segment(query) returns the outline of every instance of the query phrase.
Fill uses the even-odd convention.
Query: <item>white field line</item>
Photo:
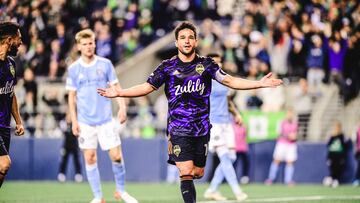
[[[244,201],[245,202],[279,202],[298,201],[305,201],[324,200],[360,200],[360,196],[356,195],[354,196],[308,196],[292,197],[288,197],[268,198],[261,198],[253,199],[251,198]],[[201,201],[197,203],[236,203],[240,201],[232,200],[227,200],[225,201]]]

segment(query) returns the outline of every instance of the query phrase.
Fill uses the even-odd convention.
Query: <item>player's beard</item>
[[[186,56],[190,56],[195,52],[195,48],[193,48],[188,52],[186,52],[180,49],[179,50],[182,54]]]
[[[11,45],[9,52],[8,50],[8,55],[12,56],[16,56],[18,52],[18,47],[15,45]]]

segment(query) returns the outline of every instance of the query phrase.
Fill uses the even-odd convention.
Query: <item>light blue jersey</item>
[[[230,120],[230,115],[229,111],[227,98],[229,90],[227,87],[214,80],[212,82],[212,91],[210,97],[210,122],[213,123],[228,123],[232,120]]]
[[[99,56],[95,56],[95,60],[88,64],[87,64],[80,58],[68,67],[68,76],[66,82],[66,89],[76,91],[77,114],[78,122],[90,125],[101,125],[112,120],[112,114],[111,99],[100,96],[95,89],[100,88],[106,88],[109,84],[113,84],[118,83],[114,68],[110,60]]]

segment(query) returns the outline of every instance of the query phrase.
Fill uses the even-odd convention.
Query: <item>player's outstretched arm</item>
[[[125,89],[118,88],[115,86],[110,87],[106,88],[98,88],[97,91],[99,95],[110,98],[121,97],[137,97],[144,96],[154,91],[156,89],[152,85],[146,82],[145,83],[138,85]]]
[[[279,79],[271,78],[272,74],[273,73],[269,73],[262,78],[263,79],[257,80],[249,80],[237,77],[234,77],[230,75],[225,76],[224,80],[221,83],[231,88],[241,90],[255,89],[259,88],[274,87],[281,85],[283,83],[281,79]]]

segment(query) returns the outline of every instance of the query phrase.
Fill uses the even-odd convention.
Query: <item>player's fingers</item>
[[[270,78],[272,76],[272,72],[268,73],[265,77],[266,78]]]

